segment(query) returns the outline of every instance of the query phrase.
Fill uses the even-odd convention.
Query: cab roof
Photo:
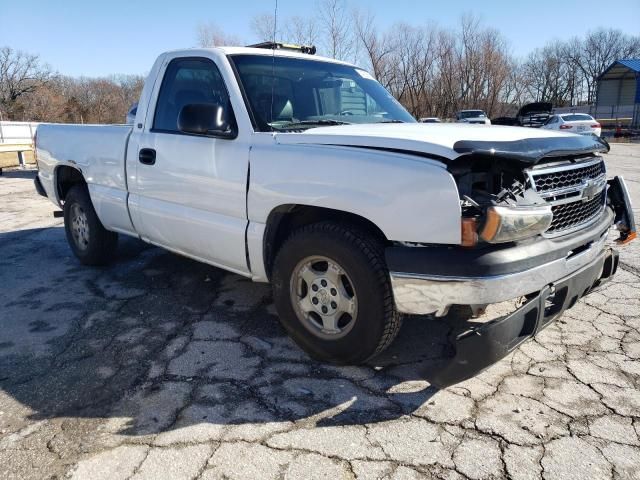
[[[350,63],[326,57],[304,53],[286,49],[273,49],[233,46],[219,46],[221,47],[199,48],[183,49],[170,51],[173,53],[183,53],[187,56],[192,55],[194,51],[210,50],[220,52],[226,55],[253,55],[270,56],[292,58],[296,58],[314,61],[326,62],[351,66],[356,68],[360,68]]]

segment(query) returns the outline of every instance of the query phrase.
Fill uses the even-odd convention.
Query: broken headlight
[[[553,217],[551,206],[547,205],[540,205],[528,207],[496,206],[492,206],[487,209],[484,223],[480,231],[480,238],[489,243],[502,243],[514,241],[534,236],[543,232],[549,228]]]

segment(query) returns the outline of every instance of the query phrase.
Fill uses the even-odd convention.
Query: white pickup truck
[[[443,377],[455,381],[500,358],[614,274],[619,256],[604,243],[611,225],[618,224],[621,242],[636,236],[624,182],[619,178],[607,181],[604,156],[609,146],[598,138],[513,127],[418,123],[377,81],[357,66],[271,45],[267,48],[231,47],[174,51],[162,54],[154,64],[142,91],[133,125],[116,126],[44,124],[37,130],[37,190],[63,209],[69,247],[83,264],[94,265],[108,262],[116,250],[118,234],[130,235],[188,257],[273,285],[274,301],[284,328],[314,358],[346,365],[362,362],[381,352],[397,335],[403,314],[429,314],[444,318],[451,307],[468,309],[470,319],[465,330],[456,332],[456,353]]]

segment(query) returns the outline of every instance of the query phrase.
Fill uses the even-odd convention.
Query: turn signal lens
[[[501,243],[514,241],[534,236],[547,230],[551,224],[553,216],[551,206],[545,205],[544,206],[524,208],[494,206],[487,209],[485,221],[479,236],[485,241],[489,243]]]
[[[472,247],[476,245],[478,241],[478,237],[477,228],[478,226],[476,218],[461,218],[461,245],[465,247]]]
[[[568,125],[564,124],[559,126],[560,129],[571,129],[572,127],[572,125]]]

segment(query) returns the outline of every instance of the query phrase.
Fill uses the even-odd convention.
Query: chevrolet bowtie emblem
[[[582,201],[585,202],[590,201],[598,192],[598,186],[594,180],[590,179],[583,179],[583,194]]]

